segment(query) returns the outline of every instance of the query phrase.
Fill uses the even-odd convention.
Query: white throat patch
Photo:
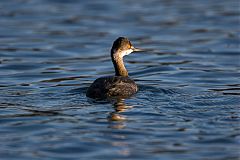
[[[124,58],[123,57],[127,55],[128,55],[133,52],[133,49],[127,49],[129,50],[122,51],[118,51],[114,50],[113,55],[115,59],[118,57]]]
[[[126,55],[128,55],[134,51],[132,49],[128,49],[128,50],[122,52],[122,57]]]

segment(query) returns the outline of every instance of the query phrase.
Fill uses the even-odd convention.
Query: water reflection
[[[120,122],[118,123],[109,123],[111,124],[110,127],[113,128],[117,129],[121,129],[125,127],[124,121],[128,120],[126,119],[128,118],[120,113],[122,113],[128,110],[129,109],[133,108],[133,106],[127,105],[125,103],[125,99],[115,99],[113,102],[113,107],[114,111],[109,114],[108,118],[109,122]]]

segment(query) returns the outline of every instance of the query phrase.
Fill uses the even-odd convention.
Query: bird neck
[[[123,57],[119,56],[121,55],[117,53],[111,53],[112,60],[115,70],[115,75],[118,76],[122,76],[126,77],[128,76],[128,72],[126,68],[125,67],[123,60]]]

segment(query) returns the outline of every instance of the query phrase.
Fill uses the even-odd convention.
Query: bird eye
[[[132,46],[129,42],[128,47],[129,50],[130,48],[131,50]]]

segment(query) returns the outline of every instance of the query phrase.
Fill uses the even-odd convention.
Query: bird
[[[94,99],[98,99],[103,100],[101,99],[116,98],[126,98],[130,97],[135,94],[138,90],[137,84],[134,81],[134,80],[129,77],[128,72],[124,64],[123,57],[130,54],[130,53],[138,51],[142,51],[142,49],[136,48],[132,45],[128,38],[124,37],[118,37],[113,43],[111,50],[111,58],[115,71],[115,75],[113,76],[109,76],[101,77],[95,80],[90,86],[87,90],[86,95],[88,97]]]

